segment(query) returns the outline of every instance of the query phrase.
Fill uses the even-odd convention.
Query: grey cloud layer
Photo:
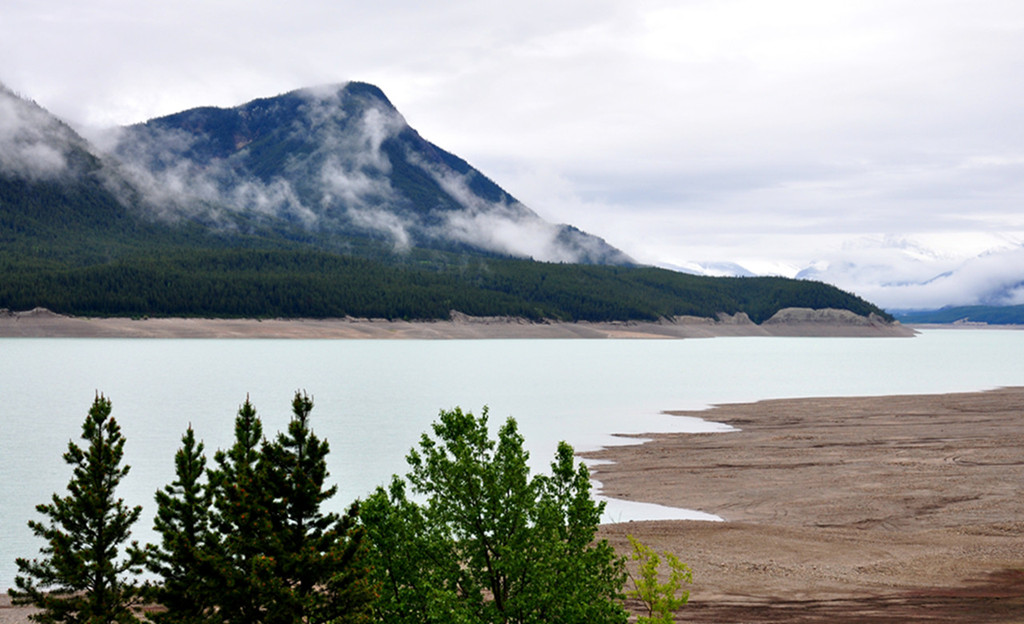
[[[307,84],[360,78],[381,85],[421,132],[472,162],[549,220],[576,224],[652,263],[740,263],[756,271],[783,266],[792,272],[829,262],[834,276],[853,261],[863,266],[842,272],[892,284],[914,281],[918,272],[936,275],[952,269],[940,259],[893,258],[894,249],[851,250],[845,244],[863,237],[1004,233],[1024,235],[1020,198],[1024,195],[1024,82],[1018,79],[1024,51],[1024,5],[1013,0],[848,2],[837,0],[720,1],[615,0],[507,3],[463,0],[427,5],[399,0],[382,4],[297,0],[286,7],[258,0],[241,14],[228,5],[187,0],[172,9],[114,0],[99,8],[55,0],[7,7],[0,28],[0,76],[78,122],[135,121],[201,104],[225,105]],[[953,236],[933,251],[969,262]],[[883,282],[856,281],[865,296]],[[1003,253],[997,243],[974,254]],[[43,167],[51,154],[36,154]],[[397,233],[400,223],[381,224]]]

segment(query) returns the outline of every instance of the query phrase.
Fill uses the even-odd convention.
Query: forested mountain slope
[[[0,89],[0,308],[23,310],[39,306],[69,315],[134,316],[447,318],[453,310],[471,315],[597,321],[745,313],[758,323],[785,307],[834,308],[890,318],[871,303],[822,283],[778,278],[710,278],[633,265],[622,252],[570,226],[547,224],[467,163],[418,137],[376,87],[354,83],[343,87],[295,92],[230,109],[195,109],[124,130],[112,152],[101,151],[32,102]],[[525,224],[525,244],[539,251],[530,254],[502,237],[513,223]]]

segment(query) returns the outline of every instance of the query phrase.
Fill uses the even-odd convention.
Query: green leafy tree
[[[183,624],[203,624],[212,621],[213,594],[218,590],[210,586],[210,572],[208,562],[208,550],[214,539],[209,530],[211,494],[205,483],[206,463],[203,443],[196,441],[191,425],[182,438],[182,446],[175,454],[175,481],[156,494],[157,510],[153,528],[162,537],[159,546],[149,546],[147,567],[162,579],[151,592],[152,599],[167,609],[152,616],[158,622],[173,622]]]
[[[370,561],[380,587],[380,595],[374,607],[378,621],[394,624],[473,622],[468,605],[459,598],[463,593],[460,584],[462,568],[454,556],[454,540],[427,523],[423,508],[406,497],[406,481],[395,476],[387,490],[380,488],[360,505],[360,517],[370,542]]]
[[[30,521],[29,526],[35,535],[44,539],[47,544],[40,549],[42,559],[17,558],[16,563],[20,572],[10,593],[15,604],[33,604],[42,610],[29,617],[41,623],[65,622],[75,624],[126,623],[138,621],[132,610],[141,591],[133,576],[140,573],[145,557],[144,551],[132,543],[122,550],[129,541],[131,527],[141,514],[141,507],[128,507],[122,499],[115,498],[117,487],[130,470],[122,463],[125,440],[115,419],[110,417],[111,402],[98,394],[82,427],[81,439],[88,443],[84,449],[70,441],[62,459],[74,469],[64,497],[54,494],[50,503],[37,505],[37,511],[48,518],[48,522]]]
[[[441,413],[433,427],[434,437],[424,434],[407,458],[412,470],[406,475],[415,495],[425,498],[423,505],[407,499],[405,482],[396,476],[389,490],[379,489],[364,502],[362,519],[371,538],[371,551],[382,589],[378,617],[384,622],[549,623],[599,623],[627,621],[620,600],[625,579],[624,562],[605,541],[593,542],[603,507],[591,499],[589,474],[583,464],[576,468],[571,447],[560,443],[551,475],[530,476],[523,439],[511,417],[499,431],[497,443],[488,436],[486,407],[479,418],[457,409]]]
[[[637,619],[637,624],[670,624],[674,621],[673,613],[688,603],[689,592],[683,589],[683,583],[692,583],[692,573],[688,566],[679,560],[677,556],[666,550],[662,554],[668,567],[668,580],[663,583],[660,579],[661,556],[651,548],[641,543],[632,536],[627,535],[633,549],[631,558],[638,563],[637,575],[629,574],[634,588],[626,593],[628,597],[638,599],[643,605],[647,613]]]

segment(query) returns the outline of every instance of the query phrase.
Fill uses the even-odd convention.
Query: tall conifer
[[[142,507],[128,507],[122,499],[115,498],[116,488],[129,471],[129,466],[122,464],[125,440],[115,419],[110,417],[111,402],[102,395],[97,395],[82,428],[81,439],[87,442],[85,450],[71,441],[62,459],[74,468],[66,496],[53,495],[51,503],[37,505],[37,511],[48,518],[48,522],[29,521],[29,526],[35,535],[45,540],[40,559],[17,558],[16,563],[20,572],[10,593],[15,604],[32,604],[42,609],[29,617],[41,623],[67,622],[74,624],[128,623],[138,621],[132,610],[141,591],[133,576],[139,574],[145,558],[144,552],[133,543],[126,548],[123,558],[121,550],[129,540],[131,527],[138,519]]]
[[[152,617],[159,622],[186,624],[202,624],[211,621],[213,594],[218,590],[211,586],[211,573],[209,562],[215,543],[209,527],[211,494],[205,482],[206,466],[203,443],[197,441],[190,425],[182,438],[182,446],[175,454],[175,480],[154,496],[158,505],[153,529],[161,536],[161,544],[149,547],[147,567],[161,578],[152,593],[153,599],[167,610],[156,614]]]
[[[274,577],[273,553],[278,551],[273,518],[280,514],[277,503],[268,489],[264,465],[261,460],[263,439],[262,424],[247,396],[235,419],[235,442],[228,451],[218,451],[215,455],[216,468],[210,471],[209,480],[213,495],[214,511],[210,526],[219,536],[219,542],[210,553],[211,580],[216,588],[214,597],[221,620],[231,624],[261,624],[266,621],[267,605],[275,602],[280,590],[280,581]]]
[[[361,622],[369,619],[369,604],[374,595],[363,564],[362,530],[354,527],[358,508],[354,503],[345,516],[323,512],[322,505],[336,494],[337,486],[326,487],[328,444],[313,433],[309,423],[313,403],[308,394],[297,392],[292,402],[293,414],[286,433],[279,434],[274,442],[267,445],[264,454],[271,488],[283,514],[275,518],[275,533],[280,539],[274,544],[281,549],[275,555],[277,578],[283,581],[279,598],[269,621],[282,623]]]

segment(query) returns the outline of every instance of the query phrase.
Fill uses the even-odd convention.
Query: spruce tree
[[[197,441],[190,425],[182,438],[182,446],[175,454],[175,481],[156,493],[157,511],[153,528],[161,537],[160,545],[149,547],[147,568],[161,578],[151,593],[153,600],[164,607],[165,611],[156,613],[152,618],[158,622],[173,622],[183,624],[203,624],[211,621],[213,595],[218,589],[211,587],[209,561],[214,542],[209,526],[211,495],[205,483],[206,467],[203,443]]]
[[[121,551],[130,538],[130,529],[141,513],[141,507],[128,507],[122,499],[115,498],[116,488],[129,471],[129,466],[122,464],[125,441],[116,420],[110,417],[111,402],[102,395],[97,395],[82,428],[81,438],[88,443],[85,450],[71,441],[62,459],[73,468],[73,476],[67,486],[68,494],[62,497],[54,494],[50,503],[37,505],[37,511],[48,518],[48,522],[28,521],[33,533],[45,540],[40,559],[17,558],[16,563],[20,572],[10,593],[15,604],[31,604],[42,609],[29,617],[41,623],[67,622],[73,624],[127,623],[138,621],[132,610],[139,595],[139,585],[131,575],[140,574],[145,553],[133,543]]]

